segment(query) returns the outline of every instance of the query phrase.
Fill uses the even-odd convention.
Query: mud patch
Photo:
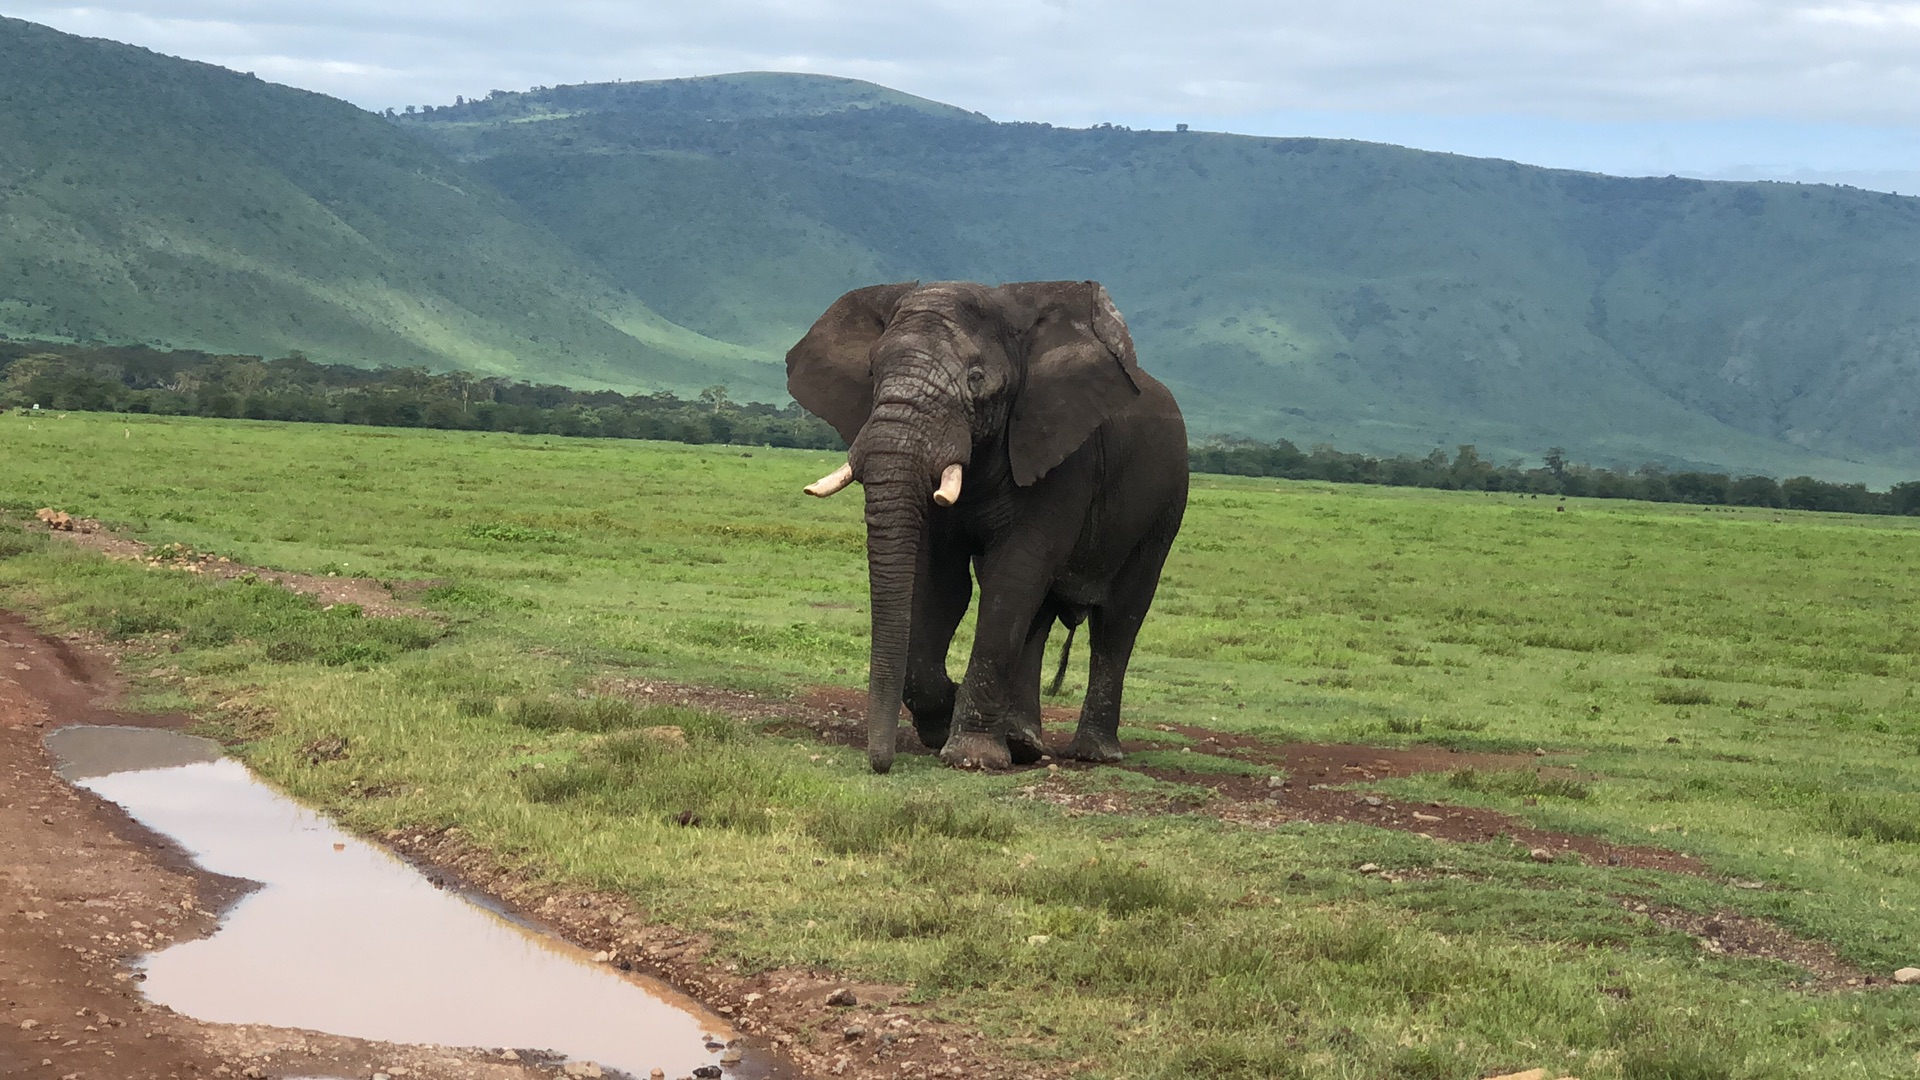
[[[200,871],[178,850],[135,823],[116,807],[57,778],[41,737],[71,720],[68,704],[87,719],[113,716],[95,699],[112,680],[95,678],[104,666],[87,650],[70,650],[92,681],[60,683],[66,670],[52,641],[32,638],[18,619],[0,613],[0,639],[17,648],[0,649],[0,885],[0,1053],[0,1076],[129,1080],[163,1080],[186,1076],[266,1077],[273,1076],[365,1077],[379,1071],[426,1080],[527,1080],[544,1074],[486,1052],[382,1044],[269,1027],[208,1025],[146,1001],[132,963],[144,953],[211,934],[221,911],[248,890],[244,884]],[[177,717],[121,717],[155,726],[179,721]],[[16,671],[11,656],[30,658],[31,672]]]
[[[658,1067],[676,1077],[721,1061],[706,1045],[732,1039],[725,1023],[661,985],[642,985],[596,966],[584,952],[508,921],[430,883],[409,867],[263,785],[209,741],[173,733],[129,728],[67,727],[47,738],[65,776],[127,810],[137,821],[177,842],[206,870],[261,886],[226,913],[217,932],[205,940],[174,944],[143,957],[137,973],[150,1000],[203,1021],[307,1029],[390,1043],[505,1046],[560,1055],[641,1076]]]
[[[1704,875],[1710,873],[1703,863],[1691,856],[1661,848],[1614,844],[1599,838],[1535,828],[1517,818],[1497,811],[1432,802],[1412,803],[1365,792],[1336,790],[1291,779],[1278,786],[1257,777],[1230,776],[1148,767],[1135,770],[1169,782],[1209,787],[1223,798],[1207,808],[1209,812],[1247,824],[1271,826],[1293,821],[1361,824],[1410,832],[1438,840],[1458,842],[1488,842],[1504,838],[1551,856],[1547,861],[1575,858],[1592,865]],[[1317,754],[1321,748],[1305,747],[1302,754]]]
[[[78,518],[46,507],[38,523],[24,522],[25,527],[46,532],[49,536],[118,560],[144,563],[151,568],[198,574],[226,580],[245,579],[275,584],[330,605],[356,604],[365,614],[378,617],[412,616],[432,619],[435,614],[408,600],[431,586],[432,582],[382,582],[366,578],[303,574],[249,566],[178,544],[154,545],[113,533],[96,519]]]

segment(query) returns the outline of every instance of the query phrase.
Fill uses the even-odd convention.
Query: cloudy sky
[[[0,0],[0,12],[78,33],[125,41],[342,97],[370,108],[451,102],[455,95],[551,84],[763,70],[807,71],[863,78],[1009,120],[1194,127],[1249,133],[1351,137],[1613,173],[1814,180],[1920,193],[1920,0],[1183,0],[898,0],[876,3],[853,0],[411,0],[100,0],[86,5]]]

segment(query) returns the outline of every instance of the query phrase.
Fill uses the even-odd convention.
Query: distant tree
[[[1729,487],[1726,501],[1729,505],[1754,507],[1781,508],[1784,504],[1780,485],[1770,477],[1754,475],[1735,479]]]
[[[415,115],[417,111],[416,106],[412,105],[406,105],[404,111],[406,115]]]
[[[1567,468],[1566,451],[1561,447],[1556,447],[1549,448],[1544,459],[1544,464],[1555,480],[1564,483],[1567,476]]]
[[[1668,478],[1668,484],[1673,498],[1678,501],[1704,505],[1717,505],[1726,503],[1730,492],[1730,479],[1727,475],[1698,472],[1681,472]]]
[[[1907,516],[1920,515],[1920,481],[1912,481],[1894,485],[1888,493],[1888,511],[1893,514]]]

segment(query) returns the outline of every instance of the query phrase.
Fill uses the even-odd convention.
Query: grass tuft
[[[1828,801],[1828,811],[1839,832],[1846,836],[1888,843],[1920,843],[1920,807],[1914,795],[1850,794],[1833,796]]]
[[[1702,688],[1687,686],[1662,686],[1653,693],[1653,699],[1658,703],[1670,705],[1706,705],[1712,703],[1713,698],[1710,692]]]
[[[1451,771],[1447,777],[1447,785],[1455,789],[1522,798],[1531,797],[1548,797],[1582,800],[1589,798],[1591,791],[1589,785],[1571,777],[1551,776],[1525,769],[1503,770],[1482,770],[1467,768]]]

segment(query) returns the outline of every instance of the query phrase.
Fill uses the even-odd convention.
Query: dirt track
[[[143,1001],[127,962],[172,940],[204,936],[215,926],[218,911],[245,892],[244,884],[198,872],[177,850],[129,820],[118,808],[59,781],[41,741],[47,729],[77,722],[169,726],[178,720],[117,714],[109,706],[118,686],[107,657],[38,635],[12,615],[0,613],[0,854],[0,1076],[77,1080],[141,1080],[182,1077],[371,1076],[376,1070],[407,1077],[511,1080],[554,1075],[473,1051],[393,1046],[284,1029],[199,1023]]]

